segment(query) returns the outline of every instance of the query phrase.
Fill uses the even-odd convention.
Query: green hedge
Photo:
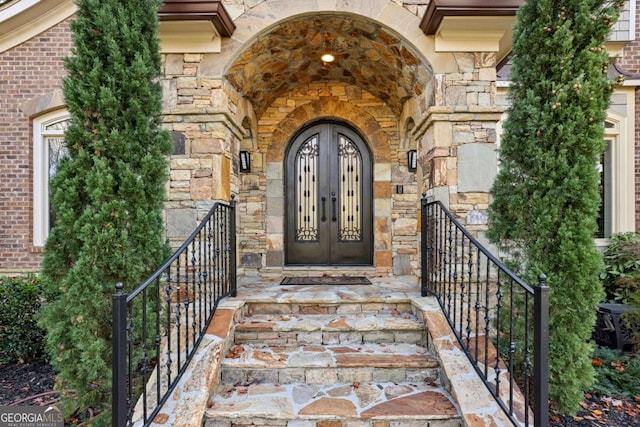
[[[634,296],[640,294],[640,233],[636,232],[617,233],[611,237],[610,242],[603,254],[603,258],[605,267],[601,277],[607,296],[608,302],[627,304],[633,303]]]
[[[620,351],[603,347],[596,347],[592,360],[596,373],[596,380],[594,385],[590,391],[597,396],[623,396],[627,397],[640,396],[640,357],[620,352]]]
[[[604,269],[600,276],[606,293],[606,297],[608,302],[625,304],[635,306],[638,310],[623,314],[624,321],[628,324],[640,327],[640,232],[615,233],[611,238],[608,246],[603,253]],[[636,351],[640,349],[640,332],[634,332],[633,339]]]
[[[37,324],[36,315],[44,301],[44,294],[43,287],[36,276],[31,275],[22,277],[0,277],[0,364],[6,364],[18,361],[25,361],[37,359],[43,356],[44,332]]]

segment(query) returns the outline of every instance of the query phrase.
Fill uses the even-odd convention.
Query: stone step
[[[299,382],[313,384],[360,381],[373,381],[414,382],[433,384],[437,383],[439,378],[439,362],[423,347],[415,344],[401,343],[380,344],[336,345],[306,345],[302,346],[288,345],[253,345],[237,344],[226,354],[221,366],[221,382],[225,384],[243,384],[270,383],[289,384]]]
[[[376,313],[383,311],[411,312],[411,302],[405,293],[399,292],[381,291],[377,289],[365,290],[366,286],[336,287],[329,290],[325,287],[307,286],[280,286],[277,294],[257,295],[246,301],[244,311],[245,315],[266,314],[343,314]]]
[[[424,326],[415,315],[409,312],[401,312],[395,309],[369,313],[343,314],[262,314],[247,316],[235,326],[235,342],[239,344],[252,343],[320,345],[398,342],[421,344],[424,340]]]
[[[364,301],[352,300],[341,298],[325,298],[325,301],[307,301],[302,295],[296,295],[296,300],[291,302],[285,301],[278,302],[268,301],[257,301],[247,302],[244,309],[245,315],[266,314],[346,314],[375,313],[397,311],[402,313],[411,311],[411,303],[405,299],[394,301]]]
[[[218,387],[215,394],[209,401],[204,423],[206,427],[274,426],[303,427],[317,426],[346,427],[350,426],[369,427],[425,427],[458,427],[463,425],[457,407],[444,389],[424,383],[364,382],[339,382],[328,384],[306,384],[302,383],[286,384],[269,383],[232,385],[224,384]]]
[[[414,314],[411,300],[404,292],[388,291],[373,286],[331,287],[274,285],[269,291],[273,294],[252,295],[244,300],[243,317],[234,324],[234,344],[227,350],[220,365],[218,385],[210,397],[204,423],[208,427],[441,427],[461,427],[463,422],[457,406],[440,381],[440,363],[426,348],[424,321]]]

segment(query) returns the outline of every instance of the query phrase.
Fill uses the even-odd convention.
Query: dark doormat
[[[371,285],[371,282],[365,277],[357,276],[351,277],[345,276],[343,277],[286,277],[281,281],[280,285]]]

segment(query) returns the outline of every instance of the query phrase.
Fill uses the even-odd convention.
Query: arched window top
[[[63,132],[67,129],[70,120],[68,118],[64,119],[64,118],[45,125],[43,130],[48,133],[51,132],[59,131]]]
[[[63,134],[66,130],[70,121],[70,115],[66,110],[62,109],[44,114],[33,119],[34,127],[34,133],[36,132],[41,135],[50,135]]]

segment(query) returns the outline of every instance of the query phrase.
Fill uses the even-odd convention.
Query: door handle
[[[332,193],[332,221],[335,222],[337,221],[336,204],[337,198],[333,195],[336,193]]]
[[[321,196],[322,206],[322,214],[321,221],[325,222],[327,218],[326,219],[325,205],[326,201],[326,197],[324,195],[322,198]]]

